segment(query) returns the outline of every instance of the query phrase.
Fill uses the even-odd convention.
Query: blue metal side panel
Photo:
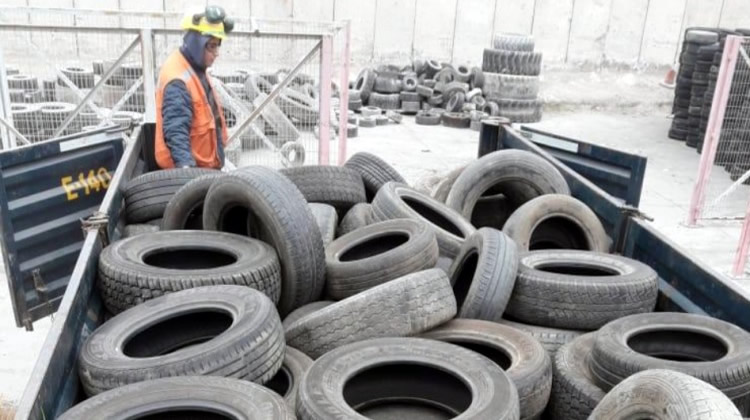
[[[120,131],[99,131],[45,142],[0,153],[0,215],[2,219],[0,226],[7,278],[9,283],[17,325],[30,329],[34,321],[56,311],[84,242],[80,221],[92,215],[102,201],[115,168],[122,155],[123,143]]]

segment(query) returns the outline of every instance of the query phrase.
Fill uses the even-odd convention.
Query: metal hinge
[[[81,220],[82,229],[85,236],[92,231],[98,232],[103,246],[107,246],[110,242],[107,229],[109,222],[108,216],[104,213],[97,211],[93,215],[86,219]]]
[[[644,213],[639,209],[635,207],[628,205],[621,205],[620,208],[622,214],[626,216],[631,216],[639,219],[644,220],[651,222],[654,221],[654,218]]]
[[[47,313],[51,315],[54,313],[54,309],[51,304],[49,300],[48,291],[47,285],[45,284],[41,275],[41,270],[37,268],[31,271],[32,277],[33,285],[39,300],[39,302],[47,307]],[[33,331],[33,324],[30,318],[24,319],[24,324],[25,328],[29,331]]]

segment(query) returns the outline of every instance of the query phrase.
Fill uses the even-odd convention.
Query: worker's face
[[[221,45],[221,41],[216,38],[212,38],[205,44],[204,55],[204,62],[206,67],[210,67],[214,63],[215,59],[219,56],[219,52]]]

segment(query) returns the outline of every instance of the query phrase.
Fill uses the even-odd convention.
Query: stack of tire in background
[[[676,419],[693,418],[683,413],[708,412],[723,420],[740,420],[750,409],[750,332],[709,316],[675,313],[654,313],[658,292],[657,272],[640,262],[610,253],[611,242],[595,213],[571,195],[564,177],[548,160],[526,151],[501,149],[457,169],[429,195],[409,187],[395,169],[371,153],[355,153],[343,167],[310,166],[280,170],[251,166],[227,173],[193,169],[177,169],[144,174],[129,181],[124,190],[127,238],[110,243],[100,254],[97,291],[111,316],[81,346],[78,377],[88,397],[61,419],[133,417],[147,413],[192,410],[208,406],[213,414],[264,412],[267,418],[314,420],[371,417],[388,413],[390,418],[445,418],[530,420],[539,418],[611,420],[623,406],[637,407],[641,417]]]
[[[534,39],[530,36],[500,33],[494,36],[492,48],[484,49],[482,65],[485,80],[484,93],[490,107],[496,106],[498,110],[497,115],[507,118],[514,122],[536,122],[542,119],[542,103],[538,98],[542,53],[534,51]]]

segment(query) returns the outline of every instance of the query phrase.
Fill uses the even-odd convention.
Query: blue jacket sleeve
[[[193,114],[191,99],[190,95],[183,81],[176,80],[171,82],[167,85],[163,96],[162,109],[163,133],[166,144],[170,151],[174,163],[177,168],[185,166],[196,166],[196,163],[191,154],[190,141],[190,128]]]

